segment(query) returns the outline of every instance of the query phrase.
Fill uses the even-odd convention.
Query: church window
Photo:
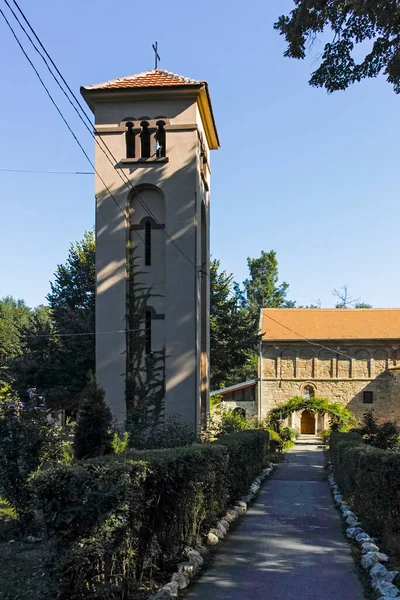
[[[151,223],[150,221],[146,221],[145,226],[145,265],[150,267],[151,263]]]
[[[131,122],[127,122],[126,125],[125,140],[126,138],[126,158],[135,158],[135,139],[134,124]]]
[[[315,396],[315,392],[314,387],[310,385],[306,385],[304,388],[303,393],[303,397],[306,399],[313,399]]]
[[[366,404],[372,404],[373,402],[373,392],[371,391],[364,391],[363,394],[363,403]]]
[[[152,349],[152,314],[151,310],[146,310],[145,317],[145,352],[147,355],[151,353]]]
[[[141,131],[140,135],[141,143],[141,157],[144,158],[149,158],[150,156],[150,135],[149,126],[148,122],[144,121],[141,124]]]
[[[157,158],[164,157],[166,156],[166,138],[165,125],[164,121],[159,121],[155,124],[157,125],[157,130],[155,135],[156,145],[155,151]]]

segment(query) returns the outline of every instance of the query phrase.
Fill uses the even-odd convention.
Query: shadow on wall
[[[164,163],[141,164],[122,168],[129,179],[129,174],[135,174],[135,189],[139,186],[158,186],[163,192],[167,206],[169,200],[168,195],[174,187],[182,192],[182,181],[188,181],[187,201],[179,207],[179,219],[174,221],[174,230],[166,220],[165,229],[193,260],[199,260],[193,253],[193,243],[190,248],[184,238],[186,232],[193,227],[195,216],[194,194],[197,179],[196,162],[189,161],[167,177],[164,176]],[[97,246],[115,248],[121,245],[121,232],[125,229],[127,234],[126,222],[121,212],[128,212],[133,188],[126,180],[122,172],[121,164],[117,163],[114,169],[121,174],[120,184],[117,188],[106,181],[120,209],[115,206],[114,201],[107,190],[97,195],[97,204],[101,206],[100,210],[110,214],[114,217],[96,231]],[[126,266],[125,259],[115,260],[103,250],[96,263],[97,283],[97,297],[113,298],[113,290],[118,287],[120,293],[121,285],[126,286]],[[174,319],[175,337],[166,348],[166,369],[173,361],[179,368],[182,377],[176,378],[169,383],[169,391],[173,389],[178,390],[192,374],[192,370],[188,370],[188,357],[176,341],[185,338],[180,331],[187,331],[188,323],[193,323],[193,338],[195,334],[195,324],[192,313],[188,312]],[[97,344],[103,345],[101,364],[101,369],[106,370],[113,367],[117,360],[121,365],[121,350],[119,358],[114,356],[111,347],[125,347],[125,337],[126,321],[123,316],[120,321],[114,322],[112,329],[122,332],[98,337]],[[188,283],[193,287],[198,275],[196,267],[189,264],[189,268],[192,269],[192,281],[188,282],[185,277],[177,276],[183,272],[181,268],[188,266],[188,261],[166,236],[164,248],[174,257],[173,263],[176,274],[174,280],[174,293],[178,299],[187,289]],[[110,330],[102,313],[102,329],[106,331]],[[112,210],[107,210],[111,202],[114,206]],[[125,372],[120,372],[120,376],[125,378]],[[146,272],[145,265],[141,271]],[[144,244],[143,231],[141,235]],[[113,306],[108,306],[110,312]],[[112,314],[109,321],[112,323]],[[109,345],[110,351],[106,352]]]

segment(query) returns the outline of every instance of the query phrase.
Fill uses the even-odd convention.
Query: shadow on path
[[[349,547],[342,534],[340,517],[333,506],[324,465],[323,453],[318,439],[304,436],[286,456],[288,461],[280,465],[274,477],[266,481],[257,499],[234,532],[222,543],[214,558],[213,564],[188,590],[185,600],[258,600],[262,598],[269,600],[364,600],[362,585],[358,579]]]

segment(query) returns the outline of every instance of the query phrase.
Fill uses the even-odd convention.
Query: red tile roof
[[[278,341],[307,339],[311,340],[368,339],[383,339],[400,340],[400,309],[283,309],[262,309],[261,331],[263,335],[263,341]]]
[[[84,90],[105,89],[123,89],[136,88],[159,87],[167,87],[187,85],[202,85],[208,83],[204,81],[200,81],[182,76],[160,69],[156,69],[137,74],[111,80],[101,83],[82,87]]]

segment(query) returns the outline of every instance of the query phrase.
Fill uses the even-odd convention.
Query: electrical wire
[[[62,337],[75,337],[90,336],[105,335],[119,333],[131,333],[135,332],[144,331],[144,328],[139,328],[137,329],[129,329],[119,330],[105,331],[95,332],[73,333],[62,333],[54,332],[50,334],[38,334],[30,333],[25,337],[33,337],[48,338],[57,337],[55,338]]]
[[[125,213],[119,205],[106,184],[95,168],[93,163],[66,119],[54,99],[33,63],[26,52],[12,27],[3,11],[0,8],[0,13],[4,19],[22,52],[34,71],[41,84],[45,90],[50,100],[56,109],[59,115],[68,129],[88,161],[111,196],[123,215],[126,217]]]
[[[66,171],[62,171],[40,170],[34,170],[20,169],[0,168],[0,172],[7,172],[30,173],[49,174],[72,175],[94,175],[94,172]]]
[[[71,89],[43,44],[16,1],[12,0],[53,66],[77,104],[79,109],[76,108],[68,95],[52,71],[46,59],[37,47],[11,7],[8,0],[4,0],[9,9],[32,45],[42,59],[53,78],[61,90],[96,143],[113,167],[118,161],[100,134],[96,136],[93,132],[91,120],[79,100]],[[148,215],[152,217],[157,224],[162,225],[150,209],[128,177],[123,171],[123,176],[117,168],[117,173],[120,178],[129,191],[133,191],[139,202]],[[204,274],[210,277],[208,273],[191,258],[173,238],[166,230],[164,226],[161,229],[164,235],[185,258],[189,262],[197,269],[202,276]],[[89,127],[78,111],[80,110],[90,125]],[[99,138],[105,149],[100,146],[98,139]],[[109,155],[106,154],[105,150],[109,153]]]

